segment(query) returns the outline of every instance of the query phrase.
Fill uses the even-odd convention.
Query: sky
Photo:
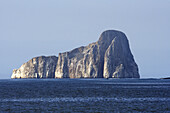
[[[54,55],[58,56],[58,53],[69,51],[80,46],[85,46],[93,42],[97,41],[101,33],[106,30],[118,30],[124,32],[128,38],[131,50],[136,62],[138,65],[141,78],[158,78],[170,76],[170,27],[170,0],[0,0],[0,79],[9,79],[12,73],[12,70],[20,67],[24,63],[34,57],[43,55],[47,56]]]

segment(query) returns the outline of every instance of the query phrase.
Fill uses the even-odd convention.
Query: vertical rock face
[[[11,78],[54,78],[55,74],[56,63],[58,59],[57,57],[53,56],[48,57],[42,56],[38,57],[36,57],[32,59],[26,63],[25,63],[18,69],[14,69]]]
[[[66,78],[118,78],[139,78],[138,68],[136,63],[135,62],[132,54],[130,50],[127,38],[123,32],[113,30],[109,30],[102,33],[98,41],[94,43],[88,45],[88,46],[77,48],[71,51],[59,54],[58,58],[54,56],[52,57],[40,57],[34,58],[28,62],[22,65],[18,70],[14,70],[13,73],[12,78]]]
[[[135,62],[132,54],[129,47],[128,41],[126,37],[123,33],[119,33],[121,34],[116,35],[107,49],[105,53],[104,62],[104,72],[103,74],[105,78],[111,78],[109,77],[118,78],[139,78],[138,68],[136,63]]]

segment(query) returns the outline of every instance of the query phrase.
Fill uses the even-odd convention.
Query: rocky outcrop
[[[107,49],[105,53],[104,62],[104,77],[107,78],[113,77],[114,78],[137,78],[139,77],[137,64],[135,62],[132,54],[129,48],[128,40],[124,34],[123,33],[121,37],[121,35],[117,37],[114,38],[111,43]]]
[[[98,41],[89,45],[84,47],[84,46],[80,47],[68,52],[63,53],[59,53],[58,59],[56,56],[46,57],[43,56],[34,58],[21,66],[18,70],[14,70],[11,78],[113,78],[139,78],[138,67],[134,60],[133,56],[130,50],[129,45],[127,38],[123,32],[113,30],[109,30],[102,33]]]
[[[50,56],[48,57],[42,56],[38,57],[36,57],[32,59],[26,63],[25,63],[18,69],[14,69],[11,78],[53,78],[55,77],[55,73],[56,63],[58,59],[56,56]]]

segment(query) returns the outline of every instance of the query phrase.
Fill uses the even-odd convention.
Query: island
[[[138,71],[138,67],[135,61],[130,49],[128,40],[126,36],[123,32],[115,30],[107,30],[102,33],[98,41],[90,44],[87,46],[83,46],[64,53],[59,53],[58,57],[56,56],[41,56],[33,58],[27,62],[22,65],[19,69],[14,69],[11,77],[12,79],[19,78],[140,78],[139,72]]]
[[[162,79],[170,79],[170,77],[166,77],[164,78],[159,78]]]

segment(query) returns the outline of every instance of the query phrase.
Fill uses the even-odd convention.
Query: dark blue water
[[[166,112],[170,112],[170,80],[148,79],[108,79],[110,80],[104,79],[16,79],[12,80],[0,80],[0,111],[3,112],[109,112],[107,113],[114,112],[159,112],[157,113]]]

